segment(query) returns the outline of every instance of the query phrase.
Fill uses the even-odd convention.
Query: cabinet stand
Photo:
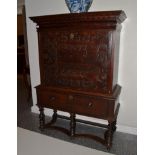
[[[77,137],[82,137],[92,139],[98,142],[107,147],[107,150],[111,150],[110,149],[112,145],[112,141],[113,135],[116,130],[116,126],[117,116],[120,105],[119,103],[117,106],[116,113],[116,117],[114,121],[108,121],[108,125],[98,123],[94,123],[92,122],[79,119],[76,119],[76,114],[72,113],[70,113],[70,117],[68,117],[60,115],[57,114],[57,110],[53,110],[53,114],[52,119],[50,122],[45,124],[45,117],[43,108],[40,108],[40,116],[39,114],[40,122],[40,128],[42,132],[44,128],[45,129],[49,129],[58,130],[62,132],[71,137],[71,139]],[[80,133],[76,132],[76,122],[81,123],[88,125],[92,125],[93,126],[102,128],[106,129],[105,133],[104,134],[104,138],[99,137],[95,135],[90,134]],[[57,118],[68,120],[70,121],[70,130],[67,129],[62,127],[56,126],[53,124],[56,123]]]

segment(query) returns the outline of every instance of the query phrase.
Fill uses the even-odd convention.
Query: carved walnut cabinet
[[[73,137],[80,136],[86,136],[102,143],[109,149],[112,144],[112,137],[113,133],[116,129],[116,124],[117,116],[120,104],[118,103],[118,99],[121,89],[121,88],[117,83],[118,74],[119,42],[120,37],[121,23],[125,20],[126,16],[123,11],[117,10],[119,11],[106,11],[98,12],[78,13],[56,15],[52,15],[33,17],[29,17],[37,24],[39,51],[39,58],[40,68],[41,84],[36,87],[37,93],[38,106],[40,110],[40,129],[49,128],[54,128],[60,130]],[[78,134],[76,131],[76,122],[78,121],[84,123],[95,125],[99,125],[100,124],[79,120],[74,117],[77,114],[103,119],[108,121],[108,125],[104,125],[103,127],[107,128],[103,138],[92,135],[84,134]],[[65,118],[70,120],[70,130],[53,125],[58,117]],[[45,123],[44,107],[53,109],[54,113],[51,123]],[[57,114],[57,110],[65,111],[70,113],[70,118],[63,117]]]

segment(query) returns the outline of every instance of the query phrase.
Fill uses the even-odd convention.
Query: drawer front
[[[72,110],[72,103],[73,105],[72,98],[73,98],[72,95],[67,94],[63,93],[59,93],[44,91],[40,91],[37,93],[38,103],[39,105],[49,108],[65,111],[71,112]]]
[[[108,101],[105,100],[101,98],[89,97],[87,97],[81,96],[80,95],[75,97],[74,108],[73,106],[74,111],[78,114],[89,116],[92,116],[98,118],[106,118],[108,114]]]

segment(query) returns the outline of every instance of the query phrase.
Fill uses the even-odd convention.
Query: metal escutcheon
[[[49,101],[52,101],[56,99],[54,98],[56,97],[52,96],[48,98],[51,100]]]
[[[93,103],[91,102],[89,102],[88,107],[92,107]]]
[[[73,39],[74,38],[74,34],[72,33],[70,33],[70,39]]]
[[[69,95],[69,100],[73,100],[73,96],[71,95]]]

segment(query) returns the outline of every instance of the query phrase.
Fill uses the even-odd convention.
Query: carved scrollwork
[[[52,85],[68,87],[76,88],[81,89],[107,89],[107,80],[108,68],[109,62],[107,52],[108,48],[107,41],[108,35],[104,31],[100,31],[80,32],[71,32],[61,31],[59,32],[42,32],[41,37],[42,44],[41,46],[42,50],[42,55],[43,77],[42,82],[47,85]]]

